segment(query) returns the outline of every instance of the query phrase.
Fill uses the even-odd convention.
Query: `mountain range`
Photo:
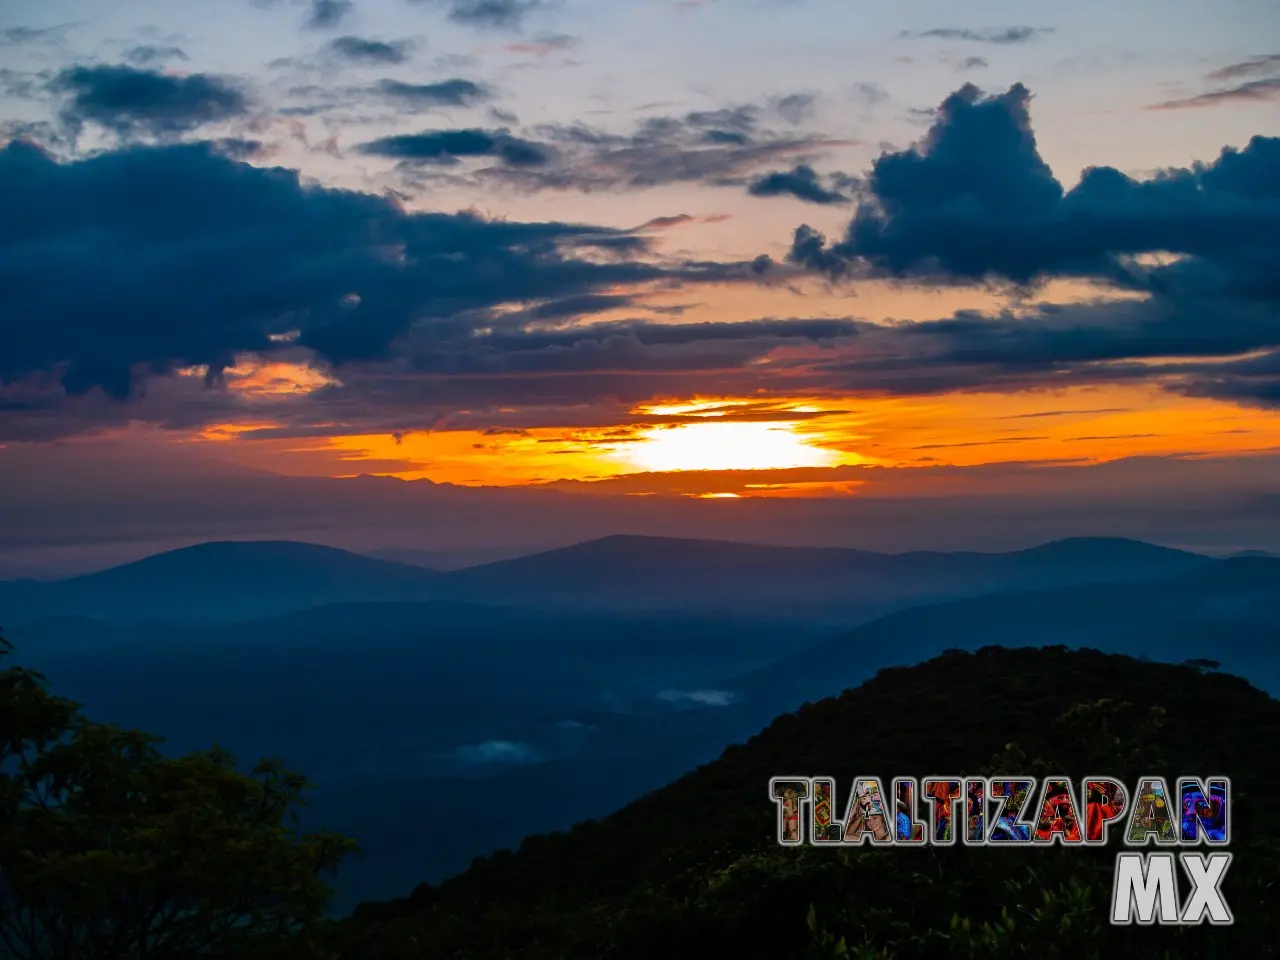
[[[267,541],[215,542],[179,549],[106,570],[53,582],[0,581],[0,608],[10,625],[50,615],[77,615],[124,621],[167,619],[189,622],[242,620],[295,611],[327,603],[449,600],[570,610],[730,613],[855,623],[918,602],[1006,590],[1157,577],[1194,569],[1214,561],[1199,555],[1123,539],[1069,539],[1011,553],[931,552],[884,554],[850,549],[787,547],[656,537],[612,536],[533,555],[444,572],[311,544]]]
[[[339,911],[462,871],[473,858],[528,835],[604,815],[742,742],[787,711],[953,649],[974,650],[991,644],[1089,647],[1161,661],[1216,660],[1269,692],[1280,692],[1280,560],[1258,556],[1219,560],[1128,540],[1075,539],[1011,553],[876,553],[627,536],[444,573],[298,542],[206,543],[68,581],[0,583],[0,615],[20,662],[40,670],[98,719],[157,732],[175,753],[220,743],[244,759],[277,755],[319,784],[306,821],[354,835],[366,851],[339,879]],[[523,799],[440,840],[422,824],[460,821],[472,793]]]

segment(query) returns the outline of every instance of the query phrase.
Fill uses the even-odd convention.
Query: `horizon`
[[[361,552],[420,549],[452,562],[533,552],[610,533],[648,533],[877,550],[1005,550],[1070,534],[1121,536],[1211,553],[1280,550],[1277,292],[1266,265],[1280,257],[1279,55],[1257,46],[1275,12],[1266,0],[1233,0],[1234,16],[1137,0],[1120,10],[1089,2],[1031,17],[1024,4],[990,0],[959,12],[935,0],[857,10],[831,0],[471,3],[467,0],[242,0],[211,21],[195,3],[17,1],[0,13],[0,268],[11,278],[0,340],[0,577],[68,575],[199,540],[256,536],[314,540]],[[438,485],[375,490],[377,476]]]
[[[449,563],[450,553],[443,554],[441,566],[427,562],[433,551],[394,550],[353,551],[318,541],[284,540],[267,537],[220,540],[203,540],[156,552],[147,552],[132,560],[53,577],[2,577],[0,583],[27,580],[51,583],[118,569],[176,554],[200,552],[202,548],[248,545],[315,548],[353,557],[380,561],[394,565],[443,574],[460,573],[510,561],[531,560],[573,552],[577,548],[613,541],[644,541],[678,547],[681,543],[714,545],[755,549],[858,553],[870,557],[900,558],[916,556],[998,556],[1031,552],[1071,544],[1140,546],[1183,553],[1211,561],[1250,559],[1280,559],[1277,555],[1266,551],[1251,549],[1215,553],[1193,551],[1154,542],[1124,537],[1090,536],[1063,537],[1009,550],[932,550],[876,551],[850,547],[771,543],[756,541],[623,533],[605,535],[545,549],[499,556],[475,562]]]

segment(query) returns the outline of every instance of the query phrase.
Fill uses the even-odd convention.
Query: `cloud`
[[[246,160],[265,157],[269,152],[265,144],[261,141],[237,137],[228,137],[209,141],[209,147],[221,155],[238,160]]]
[[[1047,436],[1016,436],[1014,437],[1005,437],[987,440],[950,443],[943,443],[927,444],[913,447],[914,450],[929,450],[973,447],[1022,442],[1047,440]]]
[[[136,66],[147,67],[170,60],[188,61],[190,59],[183,50],[176,46],[163,46],[147,44],[132,47],[125,55],[125,59]]]
[[[1168,110],[1203,107],[1209,107],[1236,102],[1260,102],[1280,99],[1280,78],[1269,78],[1249,81],[1230,88],[1212,91],[1190,97],[1166,101],[1148,106],[1147,110]]]
[[[837,278],[883,277],[931,284],[1083,277],[1130,294],[1063,306],[1022,304],[992,313],[964,311],[932,320],[875,324],[851,318],[765,318],[729,323],[674,323],[647,285],[754,282],[754,265],[659,261],[638,232],[715,219],[687,214],[657,218],[632,232],[562,224],[495,223],[473,215],[411,214],[386,197],[304,186],[293,171],[250,167],[226,157],[260,156],[260,145],[244,138],[168,147],[134,147],[63,165],[25,143],[0,150],[0,273],[16,307],[0,317],[0,397],[9,434],[55,437],[136,418],[183,430],[204,424],[268,420],[276,425],[255,438],[413,431],[441,422],[521,429],[566,414],[625,418],[632,406],[660,396],[909,395],[965,390],[1008,391],[1133,380],[1164,385],[1168,390],[1263,405],[1274,402],[1278,282],[1273,267],[1280,244],[1278,140],[1259,138],[1208,163],[1136,180],[1108,168],[1093,168],[1068,192],[1037,155],[1026,90],[1018,87],[992,98],[966,87],[944,103],[920,145],[883,154],[857,188],[858,208],[844,237],[831,244],[810,228],[798,230],[792,260]],[[624,136],[576,126],[530,141],[504,130],[450,129],[372,141],[362,149],[431,170],[469,160],[515,174],[577,174],[588,160],[612,159],[614,184],[658,162],[664,143],[713,154],[706,166],[675,166],[674,175],[750,184],[743,173],[777,141],[757,108],[736,108],[659,118]],[[234,365],[245,355],[313,369],[319,382],[284,397],[249,392]],[[200,376],[161,376],[189,368],[208,368],[208,390]],[[130,404],[108,404],[94,388]]]
[[[238,88],[227,81],[204,74],[173,75],[120,66],[71,67],[58,74],[51,86],[55,91],[70,96],[62,111],[63,120],[74,128],[89,120],[123,135],[144,134],[168,136],[184,132],[205,124],[228,120],[247,113],[247,98]]]
[[[1257,57],[1227,65],[1209,73],[1205,79],[1218,88],[1197,95],[1169,100],[1149,105],[1147,110],[1168,110],[1209,107],[1238,102],[1264,102],[1280,98],[1280,54]],[[1220,85],[1225,81],[1238,81],[1226,88]]]
[[[386,42],[349,35],[333,39],[326,46],[326,50],[337,57],[355,63],[380,64],[399,64],[407,62],[410,58],[413,46],[409,41]]]
[[[399,101],[412,106],[469,106],[492,98],[492,93],[486,86],[459,77],[428,84],[414,84],[388,79],[384,79],[377,84],[376,91],[386,98]]]
[[[372,359],[349,359],[336,368],[307,369],[313,358],[308,348],[279,344],[258,356],[238,353],[235,367],[221,369],[209,390],[199,375],[142,378],[136,364],[135,391],[126,405],[95,392],[68,400],[57,380],[44,374],[0,388],[0,397],[23,407],[0,417],[0,443],[7,439],[53,439],[130,423],[154,423],[171,430],[189,430],[215,424],[267,421],[273,425],[240,433],[245,442],[413,432],[425,429],[523,429],[551,425],[668,424],[702,422],[688,415],[636,415],[633,406],[662,395],[683,396],[706,390],[738,395],[745,391],[785,391],[793,382],[809,387],[804,366],[794,367],[774,354],[827,354],[859,334],[852,320],[782,318],[710,323],[672,323],[667,318],[599,320],[600,313],[650,312],[640,294],[572,293],[519,308],[480,309],[411,320],[389,349]],[[802,420],[817,414],[786,413],[763,401],[744,407],[726,407],[717,422]],[[283,367],[270,381],[254,370]]]
[[[583,123],[536,126],[531,133],[556,150],[555,161],[537,169],[486,171],[489,176],[521,189],[595,191],[645,188],[675,183],[703,183],[707,185],[745,187],[750,176],[779,161],[805,162],[833,147],[852,143],[793,131],[778,132],[765,125],[766,111],[752,104],[645,119],[629,134],[612,133]]]
[[[1280,409],[1280,349],[1267,353],[1215,366],[1204,365],[1194,370],[1190,376],[1177,384],[1176,389],[1189,396],[1204,397],[1271,409]]]
[[[55,26],[42,28],[36,28],[21,26],[10,27],[0,30],[0,46],[16,46],[40,44],[61,44],[67,34],[76,24],[63,24]]]
[[[1020,85],[990,97],[968,84],[940,105],[933,126],[922,141],[906,151],[884,153],[874,162],[866,183],[866,195],[842,239],[829,246],[820,234],[804,225],[797,230],[791,255],[795,261],[834,276],[853,274],[946,281],[1000,279],[1022,284],[1048,276],[1092,277],[1138,290],[1188,293],[1186,285],[1210,286],[1220,293],[1275,295],[1275,284],[1263,262],[1280,250],[1280,139],[1256,137],[1243,149],[1225,148],[1214,163],[1163,172],[1142,182],[1109,167],[1089,167],[1076,187],[1067,193],[1040,156],[1029,117],[1030,93]],[[1157,253],[1182,254],[1184,258],[1172,264],[1146,265],[1134,256]]]
[[[43,98],[48,92],[49,83],[52,77],[48,71],[22,71],[5,68],[0,68],[0,95],[21,99],[30,99],[35,100]],[[6,121],[3,126],[7,133],[22,121]],[[46,124],[48,121],[31,121],[32,124]]]
[[[576,36],[564,34],[548,34],[544,33],[537,36],[531,40],[506,44],[502,48],[505,52],[532,55],[542,57],[566,51],[580,44],[582,39]]]
[[[584,316],[618,308],[631,306],[637,303],[637,299],[634,295],[620,294],[585,294],[579,296],[558,300],[547,301],[534,307],[530,312],[531,317],[538,320],[559,320]]]
[[[697,216],[683,213],[669,216],[661,216],[650,219],[636,229],[641,230],[664,230],[686,225],[718,223],[730,219],[730,215],[724,214],[714,214]]]
[[[789,122],[796,125],[811,117],[814,113],[817,99],[812,93],[796,93],[779,98],[773,105],[776,112]]]
[[[310,29],[329,29],[337,26],[350,15],[353,9],[352,0],[312,0],[310,9],[305,26]]]
[[[959,70],[985,69],[989,66],[988,61],[981,57],[971,56],[963,59],[959,66]]]
[[[848,203],[849,198],[840,193],[825,189],[820,183],[818,174],[808,165],[799,165],[788,171],[770,173],[752,182],[749,187],[749,194],[759,197],[774,197],[784,195],[789,195],[801,200],[821,205]]]
[[[907,31],[902,35],[924,38],[951,40],[1002,45],[1023,43],[1052,32],[1054,28],[1045,28],[1026,26],[1010,26],[1008,27],[977,29],[965,28],[935,28],[918,32]]]
[[[417,134],[387,136],[361,145],[360,152],[369,155],[391,158],[413,164],[422,163],[426,164],[449,165],[456,163],[460,158],[493,157],[512,167],[538,167],[548,163],[551,155],[547,147],[512,136],[506,130],[490,131],[475,129],[429,131]]]
[[[1089,167],[1073,189],[1066,191],[1039,155],[1030,120],[1030,93],[1020,85],[992,97],[968,85],[944,101],[927,136],[910,150],[884,153],[872,164],[857,211],[842,238],[832,243],[807,225],[796,230],[789,259],[832,278],[890,278],[937,284],[992,282],[1027,286],[1054,277],[1087,279],[1129,296],[987,314],[963,311],[948,318],[864,329],[853,348],[826,365],[827,382],[856,383],[860,389],[897,393],[977,389],[1026,389],[1050,375],[1057,384],[1148,379],[1174,390],[1266,404],[1276,388],[1271,356],[1280,343],[1280,328],[1274,322],[1280,286],[1273,264],[1280,261],[1280,138],[1254,137],[1244,148],[1224,148],[1213,162],[1160,172],[1141,181],[1108,167]],[[1172,358],[1204,358],[1202,365],[1160,362]],[[1233,357],[1258,352],[1263,359],[1232,361]]]
[[[407,213],[390,198],[304,185],[295,171],[254,167],[228,159],[208,144],[129,148],[62,164],[28,143],[12,142],[0,152],[0,263],[8,306],[0,315],[0,383],[25,382],[43,398],[38,378],[50,378],[74,396],[99,388],[114,398],[134,396],[148,378],[185,367],[208,367],[207,382],[216,384],[240,352],[269,355],[301,350],[334,367],[389,356],[392,346],[419,322],[436,331],[419,334],[422,343],[472,343],[475,319],[504,303],[560,299],[668,278],[727,277],[734,267],[658,266],[615,257],[606,261],[579,253],[618,232],[586,226],[488,221],[476,215]]]
[[[1208,79],[1215,81],[1230,80],[1280,72],[1280,54],[1271,54],[1237,62],[1215,70],[1208,74]]]
[[[549,7],[547,0],[412,0],[412,2],[446,7],[449,19],[457,23],[482,29],[515,30],[520,28],[529,14]]]

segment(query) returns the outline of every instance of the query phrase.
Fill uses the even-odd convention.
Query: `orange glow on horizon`
[[[426,431],[399,436],[359,435],[290,439],[256,439],[251,433],[275,423],[228,423],[205,429],[199,436],[223,446],[244,465],[300,475],[351,476],[364,472],[474,486],[513,486],[564,483],[589,485],[630,476],[625,493],[680,493],[707,498],[857,495],[859,466],[960,468],[1002,463],[1089,464],[1137,456],[1228,455],[1280,448],[1280,417],[1273,411],[1183,397],[1144,385],[1001,394],[955,394],[932,397],[878,398],[699,398],[662,401],[633,408],[634,419],[591,427]],[[735,472],[754,472],[726,485],[713,477]],[[792,474],[774,483],[768,472]]]

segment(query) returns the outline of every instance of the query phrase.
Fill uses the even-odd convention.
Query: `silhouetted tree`
[[[34,960],[46,958],[143,958],[323,956],[317,936],[331,892],[322,877],[333,872],[354,843],[331,833],[298,834],[291,824],[307,783],[275,762],[261,762],[249,776],[238,771],[230,755],[218,750],[169,759],[156,750],[159,737],[89,721],[76,703],[50,693],[42,675],[10,665],[0,671],[0,956]],[[0,662],[13,648],[0,636]]]

